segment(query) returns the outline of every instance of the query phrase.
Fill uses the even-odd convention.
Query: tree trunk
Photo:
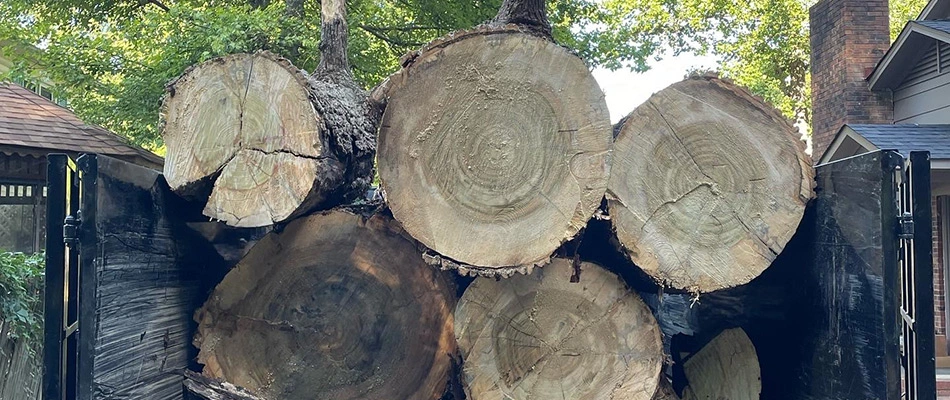
[[[565,49],[545,39],[523,33],[511,25],[457,33],[429,44],[388,82],[389,101],[379,133],[379,176],[392,212],[411,235],[437,253],[428,259],[445,267],[461,266],[465,270],[487,275],[508,275],[514,271],[527,272],[533,266],[545,263],[560,244],[576,235],[600,204],[606,186],[611,130],[603,93],[583,62]]]
[[[343,211],[331,211],[298,219],[261,240],[215,289],[208,301],[196,314],[198,329],[194,344],[200,349],[198,362],[204,365],[204,375],[238,385],[265,399],[320,398],[435,399],[443,395],[455,355],[451,313],[455,304],[454,287],[443,273],[424,264],[415,246],[391,219],[377,215],[368,219]]]
[[[608,207],[618,238],[635,264],[663,285],[696,293],[704,293],[748,283],[769,266],[796,231],[807,203],[813,194],[814,173],[799,134],[778,112],[739,87],[714,77],[699,77],[680,82],[655,94],[626,118],[614,145],[612,174],[608,187]]]
[[[467,398],[472,399],[604,399],[611,398],[632,400],[653,398],[664,358],[658,326],[648,307],[614,275],[594,264],[580,263],[576,270],[571,260],[555,259],[550,265],[529,275],[500,280],[479,277],[466,289],[456,309],[455,331],[463,361]]]
[[[515,24],[520,25],[540,34],[545,37],[551,38],[552,32],[550,24],[545,11],[545,0],[504,0],[495,18],[492,22],[496,24]]]
[[[346,26],[343,2],[326,0],[323,4],[322,56],[320,66],[309,79],[287,61],[267,52],[229,55],[193,67],[168,86],[164,106],[163,130],[167,151],[165,174],[172,189],[184,197],[197,201],[207,201],[203,214],[236,227],[259,227],[281,222],[319,208],[323,209],[353,201],[363,195],[373,179],[373,160],[375,153],[375,134],[380,115],[378,107],[353,80],[346,62]]]
[[[761,391],[761,378],[758,359],[754,346],[742,329],[738,328],[724,331],[701,350],[685,361],[684,368],[688,385],[684,391],[684,400],[717,399],[744,400],[759,400]]]

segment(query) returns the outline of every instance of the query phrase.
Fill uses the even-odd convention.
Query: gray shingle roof
[[[899,151],[902,155],[907,156],[910,151],[931,151],[931,159],[950,159],[950,125],[916,125],[912,124],[878,125],[849,124],[848,126],[880,149],[895,150]]]
[[[921,20],[919,21],[912,21],[915,23],[921,25],[944,32],[950,34],[950,20]]]

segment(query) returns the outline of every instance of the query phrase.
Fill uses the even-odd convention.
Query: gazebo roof
[[[160,169],[163,164],[161,157],[129,143],[123,138],[99,126],[86,124],[70,111],[25,88],[10,82],[0,82],[0,151],[10,152],[11,146],[25,150],[39,150],[43,152],[94,153],[112,156],[155,169]]]

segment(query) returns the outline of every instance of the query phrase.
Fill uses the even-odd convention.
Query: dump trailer
[[[770,268],[748,284],[701,295],[664,289],[646,277],[620,273],[622,279],[640,296],[658,322],[665,355],[664,374],[672,378],[666,396],[682,396],[691,358],[727,329],[742,328],[754,347],[761,375],[761,399],[856,400],[935,399],[934,332],[929,152],[913,152],[903,156],[887,149],[817,166],[816,197],[808,206],[800,228]],[[161,173],[101,155],[87,154],[74,160],[65,155],[49,155],[43,389],[44,399],[140,399],[171,400],[203,397],[184,386],[203,370],[194,343],[197,328],[196,314],[222,279],[255,243],[285,228],[280,225],[263,228],[230,228],[201,215],[201,208],[173,194]],[[588,225],[582,241],[566,243],[560,254],[608,266],[621,258],[607,238],[612,232],[608,222],[595,219]],[[447,383],[444,398],[463,398],[456,379]],[[362,208],[363,217],[387,211],[371,204]],[[473,279],[453,276],[459,294]],[[458,377],[463,369],[458,365],[448,373]]]

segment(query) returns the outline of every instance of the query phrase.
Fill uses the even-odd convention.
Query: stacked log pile
[[[204,204],[204,214],[233,227],[271,227],[272,231],[246,251],[195,314],[201,375],[185,374],[187,393],[203,399],[518,399],[541,398],[598,399],[752,399],[760,396],[764,374],[752,335],[747,310],[758,316],[784,312],[785,293],[757,280],[788,247],[812,195],[813,170],[793,127],[772,108],[730,82],[714,77],[694,77],[662,90],[612,128],[603,93],[582,59],[553,41],[542,0],[506,0],[492,22],[438,39],[405,58],[402,69],[369,95],[354,83],[346,58],[345,1],[322,1],[321,65],[311,76],[270,52],[230,55],[195,66],[169,85],[164,108],[164,133],[168,150],[165,174],[171,188],[182,197]],[[385,202],[357,205],[372,180],[374,154]]]

